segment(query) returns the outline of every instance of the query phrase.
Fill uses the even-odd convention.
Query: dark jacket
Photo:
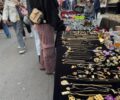
[[[61,21],[58,15],[59,11],[58,10],[58,5],[57,0],[28,0],[31,7],[31,9],[36,8],[42,11],[44,15],[44,19],[48,22],[47,23],[54,27],[55,30],[57,31],[61,31],[65,30],[65,24],[64,26],[62,19]]]
[[[94,0],[94,9],[96,10],[100,9],[100,0]]]

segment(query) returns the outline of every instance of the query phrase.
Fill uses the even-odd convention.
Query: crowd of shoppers
[[[7,26],[8,22],[12,23],[12,25],[15,31],[19,48],[19,52],[20,54],[24,54],[26,51],[26,46],[24,38],[25,36],[25,32],[24,27],[25,25],[29,33],[33,33],[35,38],[35,42],[37,53],[39,59],[40,65],[41,63],[40,68],[41,70],[45,70],[47,74],[53,74],[55,70],[56,59],[55,42],[55,34],[60,31],[68,31],[71,29],[63,24],[63,22],[59,17],[59,12],[58,8],[59,6],[57,0],[52,1],[48,0],[35,0],[37,1],[31,0],[5,0],[3,6],[4,4],[2,11],[4,12],[0,15],[2,15],[2,20],[5,32],[7,34],[6,36],[8,36],[9,33],[10,35],[9,29]],[[24,23],[24,17],[27,17],[29,21],[29,16],[34,8],[36,8],[39,10],[41,10],[44,16],[43,22],[39,24],[35,24],[30,21],[29,22],[28,24]],[[28,14],[23,16],[21,16],[19,6],[23,5],[28,11]]]
[[[3,28],[5,32],[7,37],[8,37],[8,33],[10,37],[10,33],[9,30],[7,26],[8,21],[10,21],[12,23],[15,30],[19,47],[20,50],[19,51],[20,54],[24,54],[26,51],[26,45],[24,40],[23,37],[25,37],[25,32],[24,27],[25,25],[28,31],[31,35],[34,34],[35,40],[35,44],[40,64],[40,70],[45,70],[46,74],[52,74],[55,72],[56,58],[55,39],[55,34],[58,35],[58,33],[62,33],[62,31],[70,31],[70,27],[69,26],[65,26],[59,16],[59,7],[58,3],[61,5],[62,2],[63,6],[67,6],[66,5],[65,3],[69,3],[68,2],[75,5],[77,4],[77,0],[59,0],[59,2],[56,0],[5,0],[4,3],[2,18],[3,24]],[[99,0],[90,1],[92,0],[86,0],[85,11],[85,15],[90,17],[94,17],[96,12],[96,18],[100,7]],[[43,13],[43,17],[41,23],[37,24],[34,23],[30,21],[29,17],[32,12],[32,10],[35,8]],[[21,6],[23,7],[27,10],[27,14],[21,16],[21,12],[18,8]],[[74,6],[72,6],[71,10],[72,10]],[[27,22],[25,21],[27,18]],[[68,6],[67,4],[68,8],[70,5]]]

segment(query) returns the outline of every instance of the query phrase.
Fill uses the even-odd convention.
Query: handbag
[[[20,6],[16,6],[16,8],[20,17],[20,19],[23,19],[25,15],[26,17],[28,15],[28,11],[24,6],[18,5]]]
[[[28,10],[23,6],[19,6],[19,9],[21,13],[23,16],[27,16],[28,14]]]
[[[32,11],[32,12],[29,17],[31,21],[35,24],[40,24],[43,18],[43,14],[42,11],[41,11],[36,8],[35,7]]]

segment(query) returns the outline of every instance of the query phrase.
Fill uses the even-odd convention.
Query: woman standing
[[[94,4],[95,16],[97,20],[97,16],[100,10],[100,0],[94,0]]]
[[[46,71],[47,74],[51,74],[55,71],[56,59],[55,47],[55,43],[54,39],[55,31],[61,31],[65,30],[69,31],[70,30],[69,27],[66,28],[63,23],[63,21],[61,21],[58,15],[59,11],[58,13],[58,5],[57,0],[39,0],[33,1],[35,0],[29,0],[32,10],[34,8],[36,8],[42,11],[44,16],[44,19],[41,24],[37,25],[35,25],[35,26],[39,33],[41,44],[41,57],[40,62],[42,66],[39,68],[42,70],[46,70]]]
[[[84,12],[86,17],[92,19],[90,18],[94,18],[94,6],[92,0],[86,0],[85,8]]]

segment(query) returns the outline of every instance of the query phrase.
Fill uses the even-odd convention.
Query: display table
[[[92,85],[104,86],[104,85],[108,86],[107,88],[112,88],[109,90],[109,89],[108,90],[109,94],[113,94],[111,95],[115,96],[119,95],[113,92],[111,89],[115,90],[118,90],[116,89],[120,88],[120,82],[118,79],[117,81],[115,80],[109,79],[112,81],[104,80],[98,80],[90,78],[87,79],[83,78],[76,78],[71,76],[72,74],[73,76],[77,73],[73,73],[79,70],[74,69],[75,66],[72,66],[78,63],[83,63],[90,62],[91,60],[90,56],[94,56],[93,55],[89,50],[95,49],[96,47],[100,45],[97,39],[90,39],[91,37],[89,39],[91,41],[85,42],[83,38],[81,38],[82,41],[79,49],[84,48],[88,49],[89,48],[88,52],[80,52],[81,55],[82,53],[83,59],[82,57],[77,59],[81,61],[71,61],[64,60],[64,64],[62,59],[66,59],[64,55],[65,55],[65,52],[69,49],[64,45],[70,45],[74,42],[66,44],[63,45],[63,42],[61,34],[60,33],[57,39],[58,40],[57,43],[58,44],[56,48],[57,48],[57,60],[56,69],[55,78],[54,95],[54,100],[87,100],[88,97],[94,94],[98,94],[107,95],[106,92],[100,91],[99,90],[99,89],[92,92],[86,93],[80,93],[84,91],[82,91],[78,89],[77,91],[79,91],[79,94],[71,93],[66,93],[68,92],[71,85],[73,85],[73,83],[79,84],[80,86],[76,88],[82,88],[84,90],[89,87],[89,88],[93,86]],[[72,94],[76,99],[70,99]],[[88,59],[84,58],[86,56],[83,54],[88,54],[90,55],[86,55]],[[76,89],[74,89],[70,91],[76,91]],[[105,100],[103,99],[95,99],[98,100]],[[86,62],[81,62],[84,60]],[[66,79],[68,83],[65,82]],[[73,48],[75,47],[72,44]],[[85,43],[89,43],[88,45]],[[71,88],[75,88],[77,87],[73,87]],[[110,100],[112,99],[108,99],[106,100]],[[65,85],[66,83],[67,85],[67,86]],[[69,39],[69,34],[68,37]],[[85,38],[87,39],[89,38]],[[77,55],[79,55],[78,53]],[[76,57],[74,58],[76,59]],[[69,63],[71,62],[71,64]],[[88,75],[87,77],[89,77]],[[75,80],[73,79],[75,78]],[[69,86],[68,84],[69,82]],[[75,84],[74,86],[76,86]],[[82,45],[83,44],[85,45]],[[86,86],[83,86],[84,85]]]

